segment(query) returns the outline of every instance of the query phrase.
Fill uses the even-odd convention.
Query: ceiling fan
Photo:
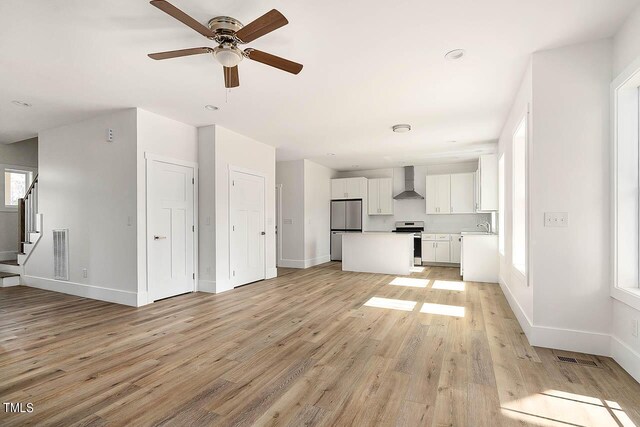
[[[223,66],[225,83],[226,88],[239,87],[238,65],[244,57],[279,69],[296,75],[303,69],[302,65],[274,55],[251,48],[241,50],[237,45],[249,43],[287,24],[287,19],[278,11],[274,9],[246,25],[231,17],[221,16],[212,18],[206,26],[202,24],[165,0],[154,0],[149,3],[161,10],[209,39],[218,43],[218,47],[201,47],[154,53],[148,55],[151,59],[158,60],[201,54],[212,53],[215,59]]]

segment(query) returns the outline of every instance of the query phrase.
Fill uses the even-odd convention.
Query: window
[[[636,309],[640,309],[640,216],[640,173],[639,169],[640,151],[640,57],[613,81],[611,86],[612,108],[613,177],[613,258],[613,275],[611,295]]]
[[[24,197],[32,181],[34,174],[34,170],[25,167],[6,165],[0,165],[0,177],[3,181],[0,190],[0,197],[2,197],[3,203],[0,207],[2,210],[9,211],[17,210],[18,206],[18,200]]]
[[[498,186],[499,194],[498,217],[498,224],[499,252],[503,257],[505,254],[505,226],[504,222],[505,218],[504,210],[505,206],[505,196],[504,189],[505,191],[504,160],[504,154],[502,154],[499,159],[498,164]]]
[[[527,121],[525,116],[518,125],[513,136],[513,145],[512,149],[513,163],[512,171],[513,181],[512,208],[512,262],[514,267],[524,275],[526,275],[526,199],[526,165],[527,133]]]

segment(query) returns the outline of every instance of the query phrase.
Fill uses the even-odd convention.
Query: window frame
[[[498,187],[499,191],[498,198],[499,196],[498,205],[498,240],[499,238],[498,249],[499,253],[502,257],[506,257],[506,237],[505,233],[506,227],[505,221],[506,215],[505,211],[506,201],[505,192],[506,186],[505,163],[505,153],[503,152],[498,159]]]
[[[611,242],[611,296],[640,311],[640,56],[626,68],[611,84],[610,90],[611,102],[611,142],[612,146],[611,163],[612,176],[611,183],[611,231],[612,235]],[[629,232],[636,238],[632,243],[628,242]],[[633,215],[620,214],[631,209],[635,210]],[[619,196],[633,194],[633,200]],[[624,239],[619,239],[618,235],[625,235]],[[634,159],[625,164],[628,158]],[[630,249],[632,255],[627,255]]]
[[[511,251],[510,262],[513,270],[519,274],[525,279],[527,286],[529,286],[528,277],[529,264],[528,261],[529,257],[528,238],[528,223],[529,219],[528,204],[528,200],[529,196],[528,191],[528,171],[529,129],[529,109],[527,104],[527,110],[520,116],[521,118],[516,123],[511,140]],[[515,249],[514,239],[515,237],[514,228],[516,211],[515,207],[516,199],[516,172],[517,168],[515,166],[517,159],[515,147],[516,139],[516,135],[523,124],[524,126],[524,140],[522,150],[524,154],[523,176],[524,184],[524,205],[523,209],[524,215],[523,221],[524,233],[523,239],[524,261],[524,265],[514,263]]]
[[[5,193],[5,189],[6,181],[5,183],[6,172],[14,172],[26,174],[26,188],[28,189],[32,182],[37,172],[36,168],[20,165],[4,164],[0,164],[0,197],[2,198],[2,202],[0,205],[0,212],[18,212],[18,205],[6,205]]]

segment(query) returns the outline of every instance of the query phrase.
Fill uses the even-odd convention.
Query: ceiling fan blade
[[[160,60],[192,55],[203,54],[212,52],[212,49],[207,47],[200,47],[198,48],[192,48],[179,50],[160,52],[148,54],[149,57],[155,60]]]
[[[281,27],[289,23],[287,20],[280,12],[273,8],[272,10],[248,24],[238,31],[237,30],[236,35],[242,42],[247,43],[252,41]]]
[[[297,74],[303,69],[303,65],[271,54],[254,49],[245,49],[245,52],[249,59],[268,65],[293,74]]]
[[[230,88],[239,87],[239,81],[238,66],[233,67],[223,67],[224,71],[225,87]]]
[[[215,35],[210,29],[199,22],[165,0],[154,0],[149,3],[158,8],[169,15],[193,29],[198,32],[204,36],[212,39]]]

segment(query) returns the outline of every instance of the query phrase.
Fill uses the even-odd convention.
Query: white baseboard
[[[198,289],[197,289],[199,292],[216,293],[216,283],[215,281],[199,279],[198,282]]]
[[[611,357],[638,382],[640,382],[640,355],[636,352],[620,339],[612,335],[611,338]]]
[[[9,287],[17,286],[21,285],[20,276],[10,276],[12,277],[7,277],[0,279],[0,287],[4,288]]]
[[[126,291],[77,283],[39,277],[23,275],[22,280],[23,284],[30,287],[58,292],[103,301],[121,304],[135,307],[138,306],[138,293]]]
[[[324,256],[318,257],[310,259],[303,260],[293,259],[282,259],[279,263],[279,267],[290,268],[296,268],[303,269],[326,263],[331,261],[329,254]]]
[[[279,263],[279,267],[288,268],[297,268],[301,269],[305,268],[305,261],[303,260],[285,259],[281,259]]]
[[[605,356],[610,356],[611,352],[611,336],[608,334],[596,332],[566,329],[533,325],[533,336],[530,340],[531,345],[556,349]]]
[[[501,288],[508,302],[527,338],[531,345],[535,346],[606,356],[611,355],[611,335],[598,332],[576,330],[535,325],[528,317],[503,280],[500,276],[499,283]]]
[[[0,251],[0,261],[13,260],[15,260],[17,257],[17,251]]]
[[[266,279],[269,279],[277,277],[277,268],[275,267],[271,268],[267,268],[266,271]]]
[[[531,320],[527,315],[520,305],[511,292],[509,288],[501,277],[499,277],[499,285],[509,304],[511,309],[515,315],[522,329],[530,343],[532,343],[532,331],[533,325]]]
[[[326,263],[331,261],[330,256],[329,254],[323,256],[305,260],[304,263],[304,268],[307,268]]]

